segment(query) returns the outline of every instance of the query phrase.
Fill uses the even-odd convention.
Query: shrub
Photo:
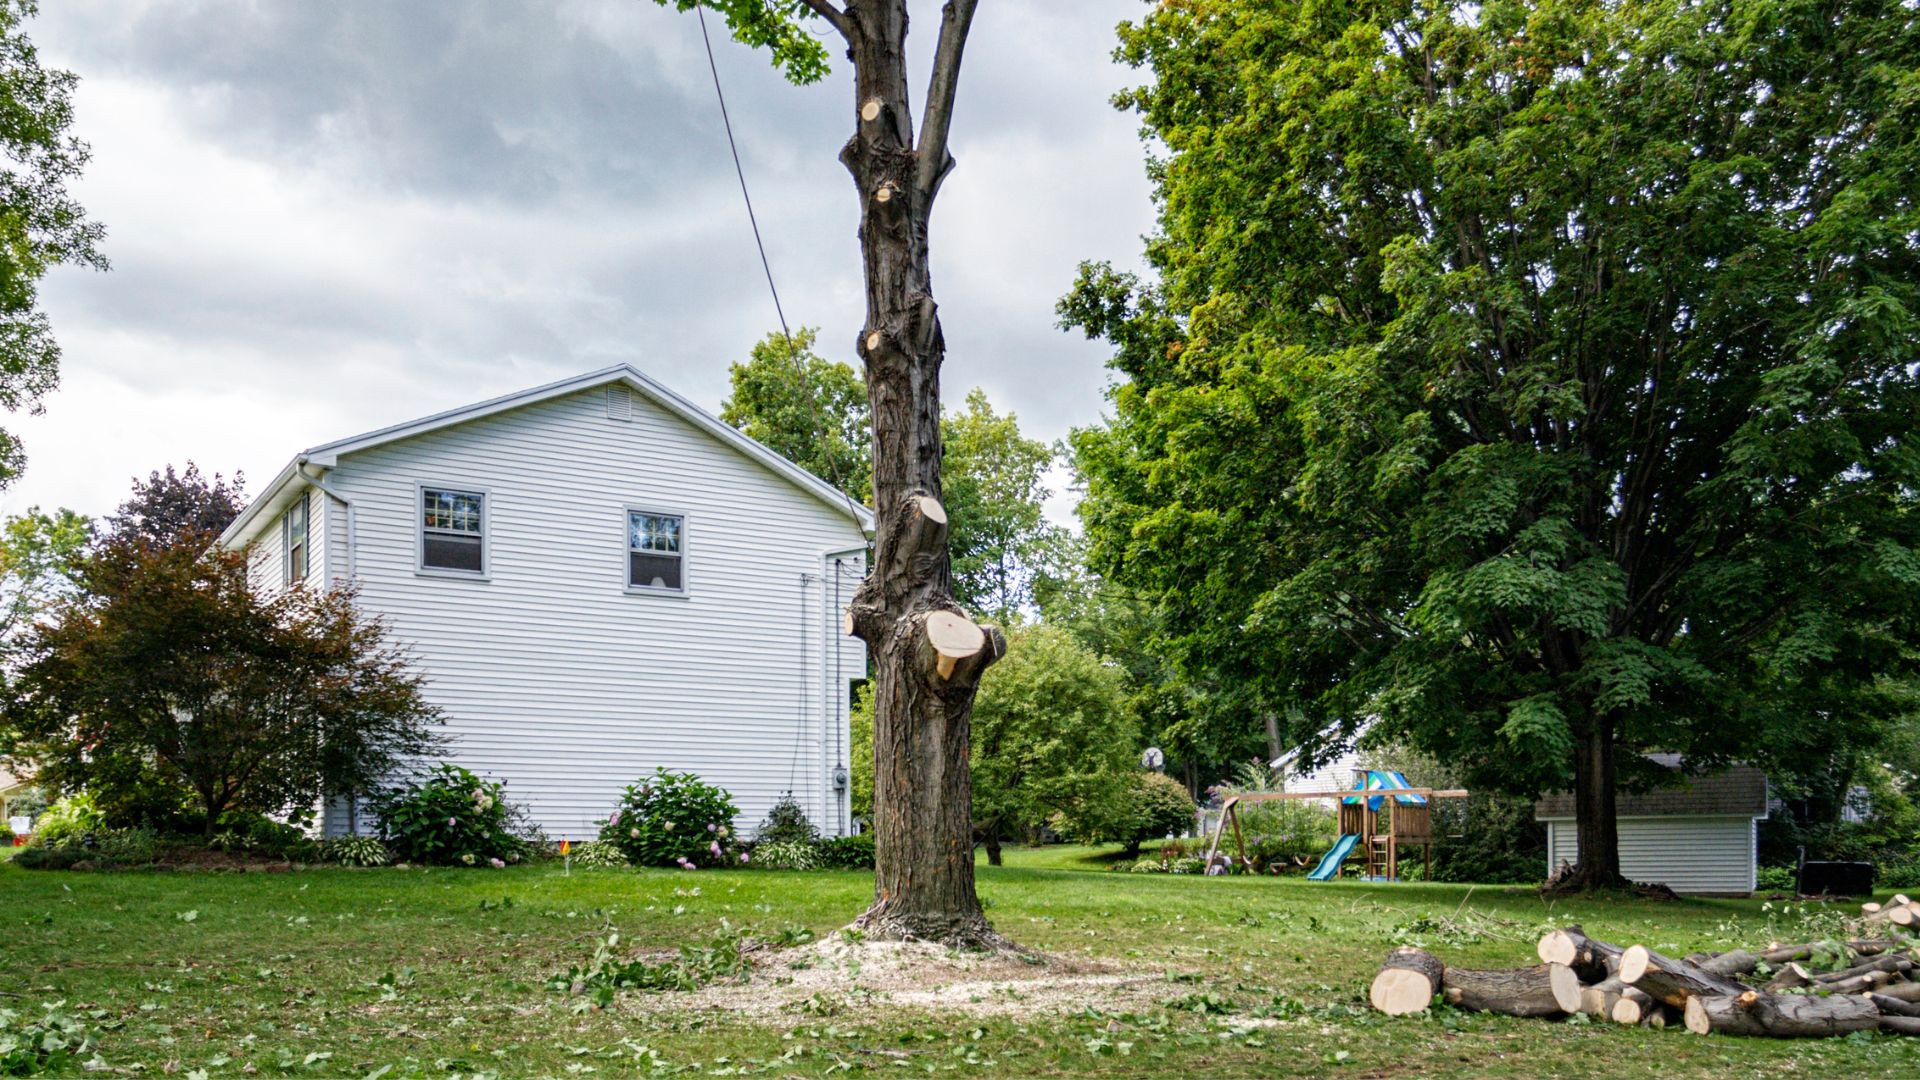
[[[51,805],[36,819],[33,832],[34,844],[45,847],[56,847],[79,842],[87,834],[105,827],[106,823],[87,793],[77,793],[62,798]]]
[[[161,848],[160,836],[151,829],[95,829],[55,844],[36,843],[18,852],[13,861],[22,868],[60,870],[69,869],[84,863],[103,869],[149,866],[156,860]]]
[[[1779,891],[1792,892],[1797,889],[1797,874],[1794,867],[1769,866],[1757,868],[1756,877],[1756,890],[1761,891]]]
[[[16,835],[6,822],[0,822],[0,847],[8,847],[12,845]]]
[[[820,863],[813,845],[798,841],[779,841],[755,845],[752,856],[752,865],[762,869],[777,870],[813,870],[819,868]]]
[[[343,836],[324,841],[318,847],[317,858],[323,861],[346,867],[380,867],[389,865],[393,860],[391,850],[377,838],[370,836]]]
[[[368,803],[380,822],[380,837],[397,860],[434,865],[481,865],[518,862],[527,855],[527,843],[516,830],[521,811],[505,800],[502,784],[479,778],[469,770],[444,762],[424,778],[376,793]]]
[[[624,853],[615,845],[606,841],[598,840],[570,846],[570,858],[572,863],[583,868],[626,868],[629,864]]]
[[[777,801],[756,831],[755,839],[758,844],[790,843],[813,844],[818,838],[818,832],[798,802],[789,794]]]
[[[627,788],[615,810],[603,824],[599,840],[614,844],[633,865],[652,866],[680,865],[684,868],[727,862],[737,811],[726,790],[705,783],[692,773],[673,773],[661,768],[651,777]]]
[[[236,854],[252,854],[274,859],[282,859],[305,862],[317,858],[319,846],[304,830],[295,825],[273,820],[265,815],[250,811],[230,811],[222,816],[210,846],[218,850]]]
[[[1142,842],[1184,832],[1194,824],[1195,805],[1185,786],[1173,778],[1160,773],[1142,771],[1131,775],[1132,788],[1126,811],[1102,839],[1118,840],[1126,844],[1129,856],[1137,856]]]
[[[95,1037],[82,1019],[64,1010],[62,1004],[44,1005],[39,1016],[0,1007],[0,1076],[24,1077],[47,1073],[71,1074],[84,1068],[83,1059],[95,1047]]]
[[[827,869],[873,870],[875,863],[875,850],[873,833],[826,838],[817,845],[816,853],[821,867]]]

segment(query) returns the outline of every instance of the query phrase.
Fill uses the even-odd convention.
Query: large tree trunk
[[[1577,889],[1613,888],[1626,884],[1619,865],[1615,783],[1614,730],[1612,719],[1593,709],[1576,746],[1575,791],[1576,832],[1579,849],[1578,861],[1570,877],[1559,883],[1562,888]]]
[[[857,348],[864,361],[873,425],[875,565],[847,612],[847,629],[868,643],[875,667],[875,900],[859,923],[867,934],[884,938],[933,940],[961,946],[996,947],[1006,944],[989,927],[975,893],[969,764],[970,717],[979,676],[1005,649],[999,630],[975,626],[953,601],[945,512],[941,502],[940,370],[945,345],[930,284],[927,223],[941,181],[953,164],[945,145],[959,66],[974,0],[950,0],[945,9],[917,147],[905,65],[907,16],[905,0],[861,0],[832,15],[847,42],[855,73],[855,133],[839,155],[854,179],[862,207],[860,232],[868,305]]]

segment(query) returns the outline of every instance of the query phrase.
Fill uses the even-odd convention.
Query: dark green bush
[[[817,845],[816,852],[821,867],[825,869],[873,869],[875,864],[874,834],[866,833],[857,835],[826,838]]]
[[[792,843],[812,844],[819,839],[818,832],[798,802],[790,795],[784,795],[771,809],[755,833],[755,844]]]
[[[529,850],[519,828],[521,812],[504,798],[504,785],[481,778],[459,766],[443,763],[420,779],[378,792],[367,804],[379,820],[380,838],[397,860],[434,865],[500,866],[521,861]]]
[[[235,854],[251,854],[266,858],[305,862],[315,861],[319,855],[319,845],[299,826],[278,821],[253,811],[229,811],[222,815],[211,845],[214,849]]]
[[[161,854],[162,842],[159,834],[149,829],[96,829],[76,836],[63,838],[58,844],[36,843],[20,850],[14,857],[14,864],[27,869],[68,869],[85,862],[99,869],[115,869],[151,866]]]
[[[631,864],[646,866],[680,866],[687,868],[741,861],[735,847],[733,825],[737,811],[727,791],[701,781],[697,775],[657,769],[653,776],[626,789],[613,813],[603,824],[599,839],[617,846]]]

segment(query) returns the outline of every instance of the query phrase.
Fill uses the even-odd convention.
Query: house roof
[[[307,469],[325,470],[334,467],[343,455],[446,428],[535,403],[618,382],[623,383],[671,413],[738,450],[834,508],[853,517],[860,529],[871,531],[874,515],[832,486],[732,427],[632,366],[622,364],[316,446],[298,453],[222,533],[219,542],[229,548],[247,543],[306,487],[319,485]]]
[[[1765,774],[1753,765],[1737,764],[1719,772],[1690,776],[1682,770],[1679,755],[1659,754],[1647,756],[1656,763],[1672,770],[1673,783],[1644,792],[1621,792],[1617,797],[1617,817],[1706,816],[1766,817],[1767,811],[1767,780]],[[1536,802],[1535,817],[1539,820],[1575,818],[1575,807],[1572,792],[1550,794]]]

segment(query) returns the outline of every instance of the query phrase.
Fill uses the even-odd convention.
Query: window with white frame
[[[480,575],[485,569],[485,493],[430,487],[421,487],[421,527],[420,564],[422,569]]]
[[[684,520],[681,516],[629,509],[627,517],[628,583],[629,589],[649,589],[678,592],[685,590],[685,549]]]
[[[284,513],[282,521],[283,556],[283,580],[288,583],[307,579],[309,567],[309,494],[303,491],[299,498]]]

